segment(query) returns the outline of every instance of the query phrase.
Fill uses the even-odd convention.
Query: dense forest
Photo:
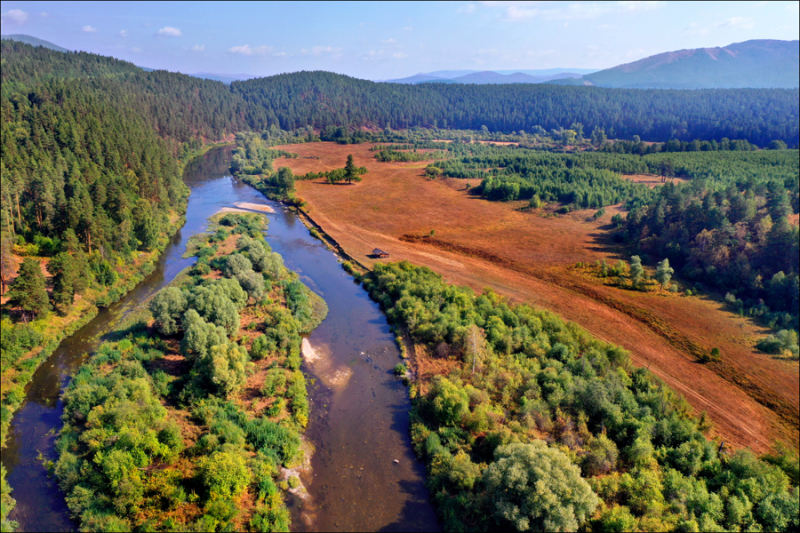
[[[485,126],[492,131],[533,130],[537,125],[549,131],[580,121],[589,131],[596,126],[604,128],[609,136],[627,138],[637,135],[650,141],[666,141],[675,137],[683,139],[702,139],[741,138],[762,146],[778,138],[793,146],[798,143],[798,90],[717,90],[695,91],[599,89],[592,87],[565,87],[549,85],[493,85],[429,84],[411,85],[376,83],[325,72],[301,72],[231,83],[231,90],[255,105],[271,111],[282,129],[292,129],[309,124],[319,129],[332,125],[387,127],[402,129],[416,125],[428,127],[457,128],[478,130]],[[256,129],[264,129],[272,122],[252,125]]]
[[[447,530],[592,531],[655,531],[790,530],[798,528],[798,463],[780,455],[759,458],[747,450],[730,452],[704,436],[710,421],[692,416],[688,404],[644,369],[631,367],[626,351],[600,341],[552,314],[523,305],[513,306],[491,292],[477,296],[469,289],[446,284],[441,277],[428,269],[405,263],[376,264],[373,273],[364,277],[364,284],[395,326],[407,331],[429,357],[451,362],[449,373],[413,386],[412,438],[418,454],[428,464],[428,486]]]
[[[263,236],[264,216],[231,214],[216,218],[212,233],[197,237],[192,246],[198,260],[188,274],[161,291],[109,342],[105,343],[77,373],[65,393],[64,426],[58,438],[59,460],[52,466],[70,509],[83,531],[178,530],[215,531],[288,531],[291,521],[280,489],[297,488],[298,478],[284,476],[281,468],[298,466],[305,460],[300,436],[307,423],[309,410],[305,379],[300,369],[300,334],[313,330],[326,315],[326,305],[285,268],[281,257],[271,251]],[[256,372],[265,375],[260,392],[267,402],[243,402],[247,378]]]
[[[3,437],[25,382],[47,350],[81,322],[66,323],[81,305],[106,305],[128,290],[180,223],[189,191],[180,179],[184,162],[212,142],[237,140],[232,172],[268,195],[302,205],[294,193],[295,177],[288,168],[275,173],[271,160],[295,155],[271,147],[282,143],[319,141],[404,143],[425,139],[417,145],[385,145],[374,154],[382,161],[420,160],[413,147],[438,150],[427,174],[483,179],[475,192],[491,200],[529,200],[532,207],[556,201],[568,210],[624,203],[631,213],[616,222],[616,238],[647,261],[668,258],[682,277],[728,291],[730,304],[776,328],[798,328],[798,227],[798,150],[800,107],[798,90],[625,90],[561,86],[396,85],[375,83],[324,72],[300,72],[226,85],[166,71],[145,72],[130,63],[86,53],[63,53],[4,40],[2,46],[0,246],[2,285],[16,273],[2,317]],[[546,313],[447,285],[430,271],[403,264],[377,267],[364,283],[394,323],[439,357],[460,361],[450,374],[417,391],[412,432],[416,449],[429,466],[429,486],[449,529],[645,529],[649,530],[798,529],[798,468],[781,456],[758,458],[747,452],[727,453],[703,437],[708,421],[691,418],[686,404],[644,371],[631,369],[625,354]],[[281,466],[295,465],[308,409],[299,356],[300,335],[320,321],[322,307],[263,241],[259,225],[247,217],[228,215],[207,242],[197,242],[198,261],[190,275],[159,294],[127,335],[107,344],[82,368],[65,394],[65,425],[58,442],[60,459],[53,468],[73,513],[85,529],[287,529],[289,517],[276,486]],[[258,413],[233,401],[249,372],[264,370],[266,406]],[[621,173],[651,173],[684,178],[689,182],[653,190],[620,177]],[[323,175],[330,180],[358,181],[364,170],[350,162]],[[180,409],[197,437],[188,441],[175,414]],[[474,139],[515,141],[520,146],[473,145]],[[2,478],[3,527],[12,499]],[[255,506],[241,513],[233,502],[247,494]],[[177,375],[165,361],[181,359]],[[47,291],[42,267],[54,278]],[[527,475],[528,485],[511,482]]]

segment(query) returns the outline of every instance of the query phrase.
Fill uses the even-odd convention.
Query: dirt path
[[[588,281],[568,268],[578,262],[590,262],[605,257],[612,263],[618,259],[603,227],[618,210],[612,209],[597,221],[591,221],[592,211],[580,211],[557,217],[544,217],[545,211],[521,209],[525,202],[497,203],[475,198],[450,180],[431,181],[421,176],[425,163],[378,163],[367,145],[339,145],[328,143],[313,143],[285,148],[301,155],[299,159],[276,159],[275,167],[288,166],[297,174],[342,167],[348,154],[353,154],[356,165],[370,169],[361,184],[331,185],[309,181],[297,182],[298,194],[307,200],[309,215],[350,254],[368,266],[376,261],[368,256],[375,247],[390,251],[390,260],[405,260],[432,268],[450,282],[469,286],[479,292],[486,286],[517,301],[531,302],[579,324],[599,338],[631,350],[634,363],[648,368],[685,397],[697,411],[707,411],[716,425],[716,433],[729,444],[764,451],[777,439],[797,444],[799,392],[798,364],[777,359],[753,351],[753,341],[764,331],[723,310],[719,303],[708,299],[655,295],[617,289]],[[723,356],[722,362],[708,365],[697,363],[697,355],[718,346]],[[320,159],[302,158],[310,154]]]

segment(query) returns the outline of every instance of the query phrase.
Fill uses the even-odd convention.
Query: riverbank
[[[154,271],[157,261],[177,232],[184,226],[188,199],[188,194],[180,212],[171,212],[169,230],[159,237],[156,247],[151,252],[137,252],[132,262],[116,265],[117,281],[109,286],[90,289],[76,298],[75,302],[63,316],[53,313],[32,322],[30,326],[41,338],[40,342],[15,361],[7,361],[4,354],[0,374],[0,449],[5,448],[10,423],[25,398],[25,391],[32,377],[41,364],[51,356],[64,340],[82,328],[97,316],[99,309],[116,303]],[[201,149],[185,154],[185,161],[179,161],[179,173],[183,176],[187,166],[213,149],[233,145],[230,141],[205,144]],[[2,325],[5,334],[16,325],[4,319]]]
[[[12,363],[7,365],[5,361],[2,371],[2,417],[0,425],[0,448],[5,448],[8,429],[14,414],[25,399],[25,389],[34,373],[45,360],[52,355],[64,339],[70,336],[87,324],[98,314],[99,308],[108,306],[118,301],[150,274],[154,271],[157,260],[177,231],[183,226],[185,219],[182,214],[174,213],[172,217],[169,234],[161,236],[155,249],[149,252],[139,252],[133,262],[117,267],[118,280],[112,285],[101,289],[90,289],[75,302],[63,317],[52,312],[48,315],[30,323],[29,327],[41,335],[42,340],[40,344]],[[12,328],[16,326],[3,320],[3,329]]]
[[[303,444],[300,435],[309,418],[305,379],[299,369],[300,333],[310,331],[323,320],[326,311],[294,275],[270,257],[280,257],[265,250],[259,232],[263,215],[222,213],[211,218],[207,233],[192,236],[198,262],[133,310],[76,376],[64,396],[67,412],[111,413],[116,409],[116,401],[84,405],[83,388],[108,386],[137,364],[142,368],[146,393],[137,392],[139,405],[148,404],[148,412],[159,413],[147,427],[157,427],[159,442],[173,451],[160,453],[122,476],[144,491],[141,504],[127,490],[106,501],[100,492],[89,507],[69,502],[72,512],[81,517],[82,527],[113,524],[137,527],[144,523],[201,528],[288,527],[288,514],[278,489],[302,496],[303,492],[298,476],[309,463],[312,447]],[[83,444],[86,417],[70,415],[60,435],[58,448],[64,450],[53,468],[63,490],[72,495],[76,489],[97,491],[108,484],[79,482],[75,476],[83,461],[102,464],[131,451],[112,442],[102,453]],[[214,336],[215,321],[221,321],[229,335],[210,348],[200,341],[198,326]],[[184,316],[166,303],[172,296],[182,294],[194,303]],[[219,287],[221,300],[206,308],[199,299]],[[227,297],[240,309],[235,323],[225,313]],[[167,500],[164,507],[150,503],[155,484]],[[168,325],[174,321],[187,331],[180,343]],[[257,270],[232,271],[237,257]],[[246,476],[230,486],[218,476]],[[141,510],[134,513],[121,511],[120,500]],[[150,416],[134,407],[129,417]],[[255,275],[267,284],[250,283]],[[225,472],[215,470],[218,463],[225,463]],[[197,321],[210,320],[207,326],[195,325]],[[193,488],[196,497],[184,496]],[[124,389],[113,397],[125,396]]]

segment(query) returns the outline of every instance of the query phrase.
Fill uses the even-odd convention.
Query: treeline
[[[69,508],[83,531],[178,530],[217,531],[289,531],[290,517],[280,490],[297,487],[298,479],[282,477],[280,468],[298,466],[303,460],[300,435],[308,420],[308,404],[305,380],[300,370],[300,334],[310,331],[325,317],[325,304],[284,268],[281,257],[270,250],[263,238],[263,216],[230,214],[221,218],[214,234],[194,244],[198,260],[186,278],[160,291],[127,329],[116,333],[118,340],[105,343],[76,374],[65,393],[64,425],[57,442],[59,460],[52,466]],[[242,401],[246,378],[258,372],[255,401]],[[232,254],[222,254],[223,242],[226,250],[232,241],[236,245]],[[242,498],[253,503],[245,514]],[[156,321],[152,329],[146,326],[151,319]]]
[[[636,134],[650,141],[664,142],[673,138],[710,140],[723,138],[744,139],[761,146],[779,138],[793,147],[798,141],[798,122],[800,118],[797,90],[713,90],[697,91],[604,89],[592,87],[571,87],[548,85],[493,85],[429,84],[411,85],[375,83],[326,72],[301,72],[231,83],[231,90],[255,106],[267,109],[271,120],[278,120],[279,127],[289,130],[309,124],[320,131],[329,125],[356,128],[365,126],[400,129],[416,126],[480,130],[483,125],[492,131],[510,132],[516,130],[532,131],[537,125],[546,130],[565,128],[574,122],[581,122],[588,132],[598,125],[611,137],[630,138]],[[263,129],[273,122],[252,125],[254,129]]]
[[[381,162],[391,162],[395,161],[402,162],[415,162],[436,159],[442,159],[447,156],[446,152],[439,151],[423,153],[419,152],[415,149],[412,151],[405,151],[389,149],[385,149],[376,151],[374,155],[375,159]]]
[[[597,208],[618,203],[632,202],[645,203],[651,195],[650,189],[621,178],[618,173],[640,168],[638,159],[629,161],[614,154],[595,153],[557,154],[537,151],[511,146],[468,145],[454,144],[448,147],[450,158],[437,162],[436,167],[441,169],[443,175],[458,178],[483,178],[481,183],[475,190],[487,199],[503,201],[522,200],[534,200],[538,202],[558,202],[580,208]]]
[[[709,141],[703,141],[696,139],[690,142],[674,139],[664,143],[646,143],[641,141],[637,134],[632,141],[622,140],[603,143],[599,148],[605,152],[644,155],[663,152],[686,152],[729,151],[755,151],[759,147],[742,139],[732,141],[727,138],[723,138],[718,142],[713,139]],[[787,149],[787,144],[782,141],[771,141],[767,149]],[[604,136],[604,132],[598,133]]]
[[[448,285],[432,271],[405,263],[379,264],[363,283],[396,327],[404,329],[423,350],[417,357],[435,358],[451,370],[429,382],[413,384],[412,437],[417,454],[427,462],[429,488],[447,530],[517,530],[574,531],[578,530],[651,531],[788,530],[798,527],[798,462],[785,455],[758,457],[748,450],[732,452],[703,436],[710,426],[706,417],[694,418],[687,403],[644,369],[631,368],[627,352],[598,340],[552,314],[523,305],[513,306],[491,292],[476,296],[470,289]]]

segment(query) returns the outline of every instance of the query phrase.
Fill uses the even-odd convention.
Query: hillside
[[[37,38],[29,35],[21,34],[12,34],[8,35],[4,35],[0,38],[3,40],[11,40],[35,46],[39,46],[59,52],[69,52],[69,50],[48,41]]]
[[[723,47],[691,49],[662,53],[633,62],[587,75],[575,80],[564,80],[552,83],[618,88],[689,89],[732,88],[797,88],[800,78],[800,41],[752,40]]]

